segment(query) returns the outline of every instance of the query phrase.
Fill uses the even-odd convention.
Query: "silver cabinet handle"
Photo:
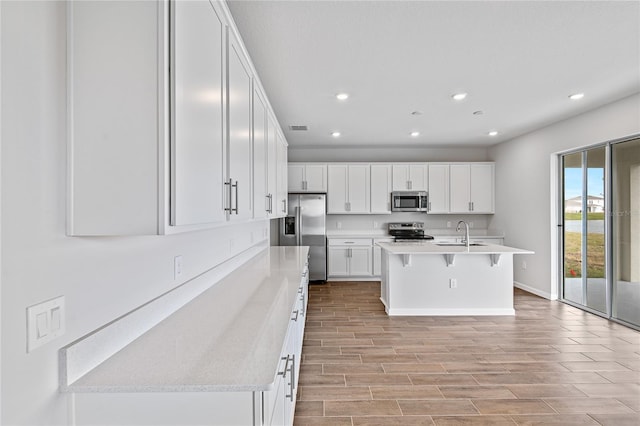
[[[279,375],[285,377],[287,372],[288,371],[289,371],[288,365],[289,366],[290,357],[288,355],[285,357],[281,357],[281,360],[285,360],[285,365],[283,371],[277,373],[277,375]]]
[[[235,187],[235,209],[233,209],[233,213],[234,211],[237,216],[238,214],[238,182],[236,179],[236,183],[231,185],[234,189]]]
[[[475,211],[473,210],[475,209],[474,202],[471,202],[471,211]]]
[[[468,202],[468,211],[471,211],[471,202]]]
[[[412,182],[410,179],[408,182],[407,180],[408,188],[408,189],[412,189]]]
[[[293,313],[296,315],[292,318],[291,319],[292,321],[297,322],[299,315],[299,310],[295,310]]]
[[[428,202],[428,206],[427,210],[430,211],[431,211],[431,202]]]
[[[285,213],[287,212],[287,200],[285,199],[282,200],[283,205],[283,209],[282,212]]]
[[[292,363],[290,369],[288,370],[291,374],[290,375],[290,380],[289,384],[290,388],[290,393],[285,395],[286,398],[290,398],[290,399],[293,403],[294,399],[294,394],[295,374],[295,354],[291,356]]]
[[[266,211],[268,213],[273,213],[272,208],[272,193],[271,195],[270,193],[266,195],[267,204]]]
[[[232,205],[232,179],[229,179],[229,182],[225,181],[224,184],[225,187],[228,186],[228,200],[227,198],[228,203],[228,207],[226,207],[223,209],[231,214],[233,212]]]

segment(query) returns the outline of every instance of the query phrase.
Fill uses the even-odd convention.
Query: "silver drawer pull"
[[[297,322],[299,315],[299,310],[295,310],[294,312],[295,316],[290,320]]]

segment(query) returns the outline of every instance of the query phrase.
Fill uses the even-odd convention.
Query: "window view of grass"
[[[586,237],[587,239],[587,278],[605,278],[605,242],[603,233],[588,233]],[[564,277],[577,278],[582,276],[582,266],[581,257],[582,247],[581,232],[565,232],[564,244],[565,248]],[[581,220],[583,214],[579,213],[565,213],[565,220]],[[588,220],[604,220],[604,213],[600,212],[598,213],[588,213]]]

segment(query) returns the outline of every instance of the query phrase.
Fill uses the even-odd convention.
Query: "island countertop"
[[[533,251],[517,248],[499,245],[489,244],[471,245],[467,248],[466,246],[443,244],[440,245],[433,242],[422,241],[418,242],[389,243],[381,242],[376,245],[392,254],[401,255],[433,255],[452,254],[459,255],[496,254],[534,254]]]

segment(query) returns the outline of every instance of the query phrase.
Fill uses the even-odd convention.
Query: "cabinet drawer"
[[[372,246],[372,239],[368,238],[353,238],[349,239],[335,238],[330,238],[328,241],[329,246],[351,246],[355,245],[362,246]]]

